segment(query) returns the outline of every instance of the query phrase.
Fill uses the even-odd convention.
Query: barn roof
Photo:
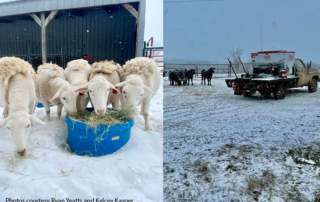
[[[140,2],[144,4],[143,8],[145,7],[145,0],[22,0],[18,1],[13,1],[2,3],[0,3],[0,17],[16,15],[24,14],[41,12],[46,11],[59,10],[72,9],[88,7],[93,7],[105,5],[121,4],[126,3],[136,2]],[[140,11],[143,12],[143,16],[146,9],[141,9]]]

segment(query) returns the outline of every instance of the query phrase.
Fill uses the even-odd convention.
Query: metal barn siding
[[[65,67],[66,63],[75,58],[81,58],[87,54],[90,63],[107,59],[123,64],[128,60],[135,57],[136,39],[137,28],[136,25],[136,19],[121,5],[115,5],[113,6],[105,6],[102,8],[97,8],[70,10],[73,19],[68,19],[69,14],[69,10],[61,11],[49,25],[47,28],[47,44],[48,62],[63,59],[61,66]],[[22,20],[15,20],[16,16],[0,18],[0,56],[13,55],[21,57],[27,57],[30,62],[37,66],[35,63],[41,63],[41,30],[40,26],[28,15],[24,15]],[[137,11],[140,3],[130,3]]]
[[[19,56],[28,54],[28,45],[29,43],[31,48],[32,52],[37,52],[37,45],[41,50],[41,45],[36,42],[41,36],[40,26],[31,20],[17,20],[10,22],[4,23],[0,18],[0,56],[9,55],[15,55]]]

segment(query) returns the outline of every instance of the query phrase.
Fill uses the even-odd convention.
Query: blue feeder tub
[[[40,102],[39,103],[38,101],[37,108],[43,108],[44,107],[42,103]],[[54,105],[49,105],[51,107]]]
[[[95,128],[90,127],[85,123],[73,120],[72,121],[67,115],[65,120],[68,126],[68,143],[71,150],[78,155],[85,155],[95,157],[110,154],[118,150],[125,145],[128,141],[130,137],[131,128],[134,124],[133,119],[127,122],[122,124],[118,124],[108,127],[108,125],[101,125]],[[87,108],[88,111],[92,112],[94,108]]]

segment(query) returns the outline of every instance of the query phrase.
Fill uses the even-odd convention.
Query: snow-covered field
[[[19,199],[63,199],[67,202],[65,198],[76,199],[88,199],[96,201],[96,197],[113,200],[116,198],[123,199],[130,199],[134,201],[144,202],[151,201],[163,201],[163,195],[163,90],[161,85],[160,89],[151,102],[149,123],[152,131],[144,131],[144,120],[141,115],[137,115],[135,119],[135,124],[131,131],[131,137],[128,143],[124,147],[112,154],[101,157],[88,157],[78,156],[70,152],[67,146],[67,126],[65,122],[65,114],[64,110],[60,121],[57,117],[56,107],[51,107],[51,121],[46,121],[46,116],[44,108],[36,109],[35,116],[47,122],[47,125],[34,125],[29,136],[27,154],[25,158],[17,158],[14,154],[14,145],[9,131],[5,128],[0,128],[0,201],[5,201],[6,198]],[[2,108],[0,108],[0,113],[2,117]]]
[[[230,201],[234,202],[247,201],[320,201],[320,101],[320,90],[315,93],[308,93],[307,88],[288,90],[285,100],[262,99],[258,93],[252,98],[233,95],[233,90],[227,87],[223,78],[213,78],[211,87],[200,85],[200,79],[195,80],[195,86],[169,86],[169,81],[165,77],[164,85],[164,201],[182,201]]]

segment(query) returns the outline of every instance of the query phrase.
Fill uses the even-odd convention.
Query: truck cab
[[[319,73],[317,69],[315,69],[311,68],[311,62],[306,66],[304,62],[300,59],[298,57],[295,61],[294,68],[295,71],[294,72],[296,76],[299,76],[299,81],[298,79],[297,87],[301,87],[306,86],[314,79],[318,81],[319,81]]]

